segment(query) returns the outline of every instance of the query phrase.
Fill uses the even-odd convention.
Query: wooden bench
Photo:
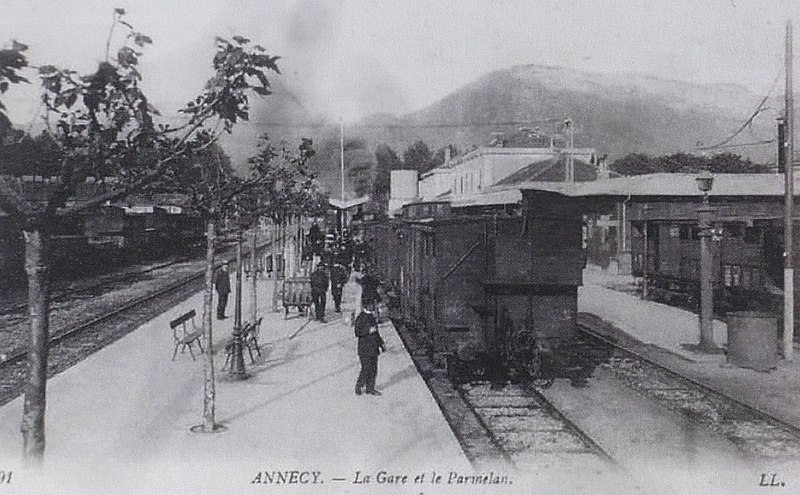
[[[289,278],[285,279],[282,285],[283,287],[281,297],[285,312],[284,319],[288,318],[289,308],[293,306],[297,307],[300,312],[303,312],[307,316],[311,315],[309,309],[313,303],[311,292],[311,281],[310,277],[297,277],[295,278]]]
[[[169,322],[172,330],[175,344],[172,360],[174,361],[180,346],[182,354],[188,348],[193,360],[196,359],[193,352],[193,344],[197,344],[201,353],[204,352],[201,341],[202,335],[202,328],[197,326],[195,321],[196,313],[194,309]]]

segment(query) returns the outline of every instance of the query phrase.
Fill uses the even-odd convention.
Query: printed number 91
[[[11,471],[4,471],[0,470],[0,484],[10,484],[13,472]]]

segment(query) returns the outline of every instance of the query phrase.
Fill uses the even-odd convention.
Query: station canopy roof
[[[329,205],[332,207],[340,210],[353,208],[364,204],[370,201],[369,195],[358,198],[354,198],[342,200],[343,199],[330,198],[328,201]]]
[[[496,186],[490,189],[496,192],[510,189],[523,190],[536,190],[554,192],[573,197],[616,197],[639,196],[657,197],[661,196],[682,197],[703,196],[698,187],[697,180],[698,174],[686,173],[656,173],[651,174],[613,178],[594,181],[573,183],[538,181],[528,181],[506,186]],[[766,173],[764,174],[712,174],[714,180],[709,196],[784,196],[784,174]],[[795,191],[800,193],[800,177],[795,176]]]

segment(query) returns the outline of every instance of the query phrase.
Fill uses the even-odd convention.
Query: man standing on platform
[[[348,277],[347,269],[341,264],[337,263],[333,267],[331,271],[331,290],[335,306],[335,312],[341,312],[341,304],[343,288],[347,281]]]
[[[362,312],[356,317],[355,324],[355,334],[358,338],[358,354],[361,365],[361,369],[355,387],[355,391],[356,395],[362,395],[362,387],[366,387],[366,394],[377,396],[382,394],[375,389],[379,353],[386,350],[385,345],[378,331],[378,324],[373,311],[374,306],[370,304],[362,308]]]
[[[229,294],[231,291],[230,281],[227,264],[223,264],[220,269],[216,273],[214,279],[215,288],[218,296],[217,313],[217,319],[221,320],[226,318],[225,313]]]
[[[375,269],[368,265],[366,267],[362,267],[364,271],[364,275],[356,280],[362,287],[361,300],[362,307],[377,305],[380,301],[380,296],[378,292],[379,281],[374,270]]]
[[[329,283],[328,275],[324,268],[324,264],[320,263],[311,275],[311,291],[312,299],[315,309],[315,313],[317,321],[323,321],[325,312],[326,299]]]

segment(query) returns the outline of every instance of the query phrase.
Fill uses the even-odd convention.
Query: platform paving
[[[271,281],[259,281],[260,313],[266,317],[262,327],[262,356],[253,364],[245,357],[250,379],[232,382],[221,369],[226,353],[217,343],[216,417],[227,431],[213,434],[190,433],[191,426],[201,423],[203,398],[202,360],[181,354],[172,362],[173,341],[168,321],[191,309],[201,312],[201,293],[194,296],[48,382],[46,469],[36,476],[21,466],[22,441],[19,429],[22,407],[21,397],[0,409],[0,469],[15,470],[14,483],[0,488],[4,493],[240,493],[267,488],[270,493],[311,493],[310,485],[263,485],[252,482],[265,472],[293,470],[318,471],[321,484],[314,487],[313,493],[373,493],[367,486],[352,484],[357,471],[374,476],[379,470],[412,475],[433,470],[471,473],[472,468],[390,323],[380,326],[389,351],[381,356],[377,386],[385,394],[380,397],[354,395],[354,384],[359,368],[354,333],[346,315],[355,308],[356,284],[349,284],[342,315],[329,310],[327,322],[310,321],[299,314],[268,313]],[[233,318],[214,322],[215,341],[221,342],[232,332]],[[245,284],[243,315],[249,315],[249,284]],[[409,493],[410,486],[398,486],[392,493]],[[234,302],[230,300],[228,314],[232,315]]]

